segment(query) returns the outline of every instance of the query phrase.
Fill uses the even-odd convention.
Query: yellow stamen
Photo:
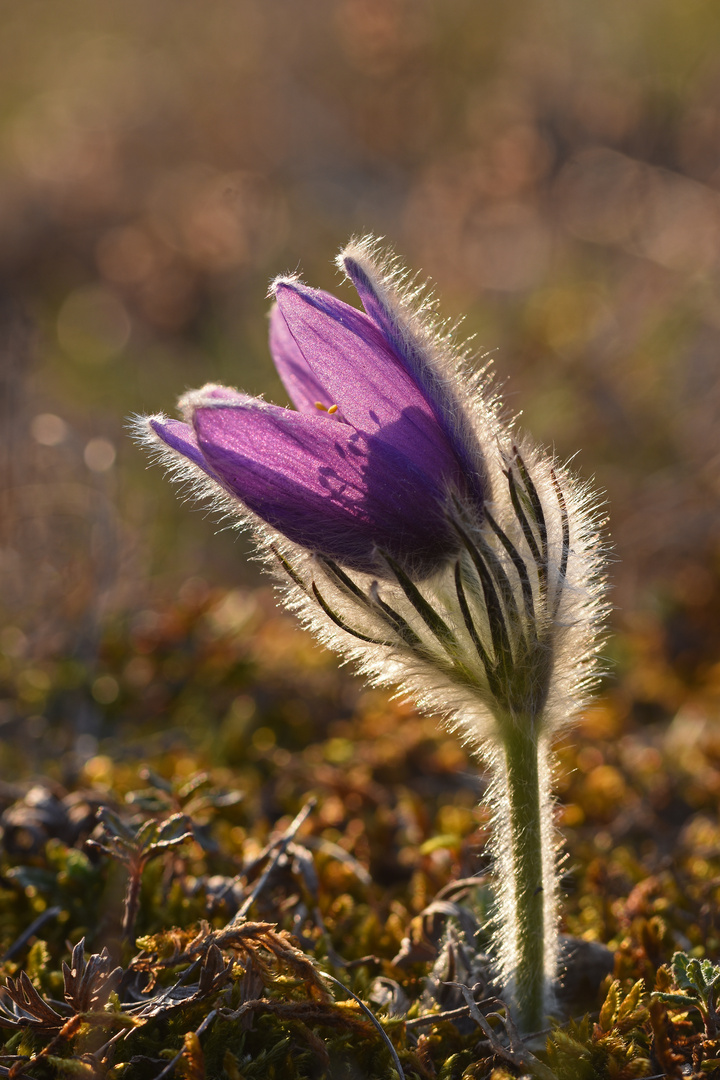
[[[336,404],[332,404],[327,410],[328,414],[333,414],[337,412],[338,410],[338,405]]]
[[[328,411],[327,408],[322,402],[317,401],[314,403],[316,408],[321,411]]]

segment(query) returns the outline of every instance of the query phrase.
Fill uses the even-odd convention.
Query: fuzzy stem
[[[514,908],[506,913],[512,921],[511,939],[514,947],[511,993],[515,1020],[521,1032],[527,1033],[540,1030],[546,1022],[546,975],[548,966],[548,950],[554,951],[553,927],[546,926],[546,889],[545,872],[548,862],[544,856],[543,845],[547,839],[543,825],[543,800],[541,796],[541,773],[538,740],[531,717],[513,724],[504,741],[506,794],[508,802],[508,829],[511,881],[507,883],[506,896]],[[502,932],[508,932],[510,927],[504,926]]]
[[[144,870],[146,862],[142,857],[131,862],[129,866],[129,875],[124,904],[124,910],[122,926],[122,940],[132,944],[134,940],[134,931],[140,905],[140,895]]]

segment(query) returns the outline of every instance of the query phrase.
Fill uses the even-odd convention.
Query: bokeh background
[[[564,458],[580,451],[575,467],[606,490],[614,551],[615,657],[644,656],[633,694],[651,710],[677,707],[676,682],[720,686],[720,442],[720,8],[714,0],[607,0],[591,5],[575,0],[441,0],[28,0],[1,5],[0,68],[0,649],[37,664],[25,692],[30,711],[41,709],[45,659],[67,655],[92,668],[108,621],[164,598],[220,587],[249,587],[259,580],[244,541],[181,503],[159,469],[151,469],[126,432],[129,414],[171,408],[180,392],[212,379],[285,402],[266,345],[267,284],[276,273],[300,268],[307,281],[353,299],[331,265],[336,250],[352,233],[383,235],[409,265],[432,279],[444,314],[464,321],[482,362],[490,355],[509,402],[527,428]],[[112,702],[114,686],[95,681],[95,702]]]

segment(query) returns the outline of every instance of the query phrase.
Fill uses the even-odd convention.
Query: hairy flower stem
[[[133,860],[129,866],[129,876],[124,903],[124,909],[122,927],[122,942],[133,943],[135,926],[140,906],[140,896],[145,865],[145,860]]]
[[[547,973],[554,959],[556,926],[546,924],[553,905],[547,903],[546,888],[554,892],[554,881],[546,882],[546,873],[553,860],[547,857],[543,847],[551,840],[543,822],[544,801],[541,796],[541,760],[532,717],[521,723],[516,723],[504,741],[504,767],[507,804],[500,812],[506,811],[506,821],[500,822],[501,842],[507,851],[506,859],[500,858],[500,873],[509,872],[509,880],[501,883],[504,896],[500,933],[507,936],[500,950],[515,953],[510,959],[512,974],[511,996],[514,1004],[514,1018],[521,1032],[526,1033],[540,1030],[546,1022],[547,990]]]

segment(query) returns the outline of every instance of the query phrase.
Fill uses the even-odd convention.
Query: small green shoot
[[[655,999],[666,1005],[687,1009],[692,1006],[701,1014],[708,1038],[715,1039],[718,1033],[718,1020],[717,993],[720,986],[720,966],[712,963],[709,959],[699,960],[679,951],[674,953],[671,963],[672,975],[679,992],[658,992],[654,994]]]

